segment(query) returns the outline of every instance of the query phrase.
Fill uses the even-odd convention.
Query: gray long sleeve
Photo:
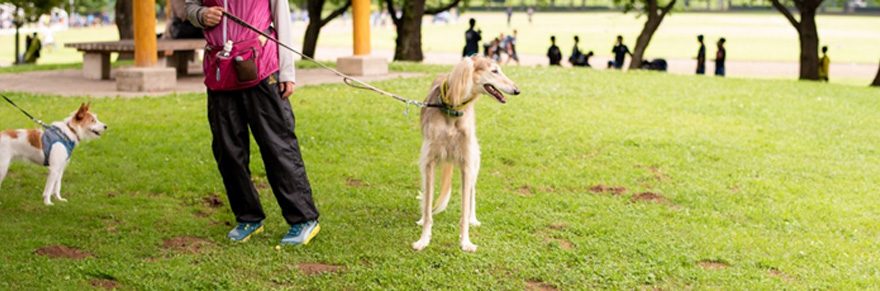
[[[291,26],[289,4],[287,0],[271,0],[271,6],[274,19],[274,24],[277,35],[277,40],[293,48],[293,36]],[[294,53],[278,45],[279,61],[279,82],[286,82],[288,81],[296,83],[296,79],[294,61]]]
[[[277,33],[277,39],[281,42],[289,46],[293,47],[293,37],[291,29],[289,3],[285,0],[269,0],[272,14],[274,17],[274,26]],[[296,82],[295,76],[294,54],[280,46],[278,47],[279,61],[279,81],[284,82]],[[195,26],[200,28],[204,28],[201,17],[206,7],[203,5],[201,0],[186,0],[186,14],[189,21]]]

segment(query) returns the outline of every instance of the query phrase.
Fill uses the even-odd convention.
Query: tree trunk
[[[133,17],[133,0],[117,0],[115,8],[117,29],[118,31],[120,40],[132,39],[134,38]],[[117,60],[129,60],[134,59],[133,53],[120,53]]]
[[[397,25],[397,33],[396,46],[394,60],[415,61],[422,61],[424,58],[421,45],[421,26],[425,8],[425,0],[409,0],[404,2],[402,9],[401,24]]]
[[[635,47],[632,53],[631,63],[629,67],[631,69],[639,69],[644,56],[644,52],[648,46],[653,35],[656,31],[660,24],[660,18],[656,16],[652,13],[648,15],[648,19],[645,23],[644,27],[639,36]]]
[[[878,72],[874,80],[871,85],[872,86],[880,87],[880,68],[878,68]]]
[[[326,0],[309,0],[308,3],[307,8],[309,15],[312,19],[308,25],[304,36],[303,45],[303,54],[310,57],[314,58],[317,42],[322,25],[321,16],[325,1]]]
[[[815,17],[815,9],[802,9],[801,16],[800,26],[798,30],[799,34],[801,50],[800,57],[800,74],[799,79],[804,80],[818,80],[819,56],[818,57],[819,46],[819,42]]]
[[[20,64],[21,62],[19,61],[20,51],[19,45],[20,37],[19,28],[20,30],[20,25],[16,25],[15,28],[15,39],[14,43],[15,47],[14,54],[15,52],[14,64]]]

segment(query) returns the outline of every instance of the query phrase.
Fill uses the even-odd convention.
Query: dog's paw
[[[421,239],[418,241],[413,243],[412,245],[414,250],[419,251],[420,251],[426,248],[430,241],[429,240]]]
[[[481,222],[480,222],[475,219],[471,219],[470,221],[469,219],[469,225],[472,226],[481,226]]]
[[[45,200],[44,203],[47,206],[51,206],[55,204],[53,203],[49,200]]]
[[[68,200],[64,198],[60,197],[57,197],[57,200],[64,202],[67,202]]]
[[[461,244],[461,248],[463,251],[470,252],[474,252],[476,251],[478,246],[473,244],[470,242],[462,242]]]

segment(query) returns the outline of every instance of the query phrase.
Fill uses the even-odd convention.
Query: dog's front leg
[[[435,167],[435,163],[432,161],[426,161],[422,159],[421,167],[423,196],[421,208],[422,216],[421,222],[423,227],[422,233],[420,239],[412,244],[413,248],[418,251],[422,250],[430,243],[431,237],[431,231],[433,222],[432,217],[433,188]]]
[[[471,202],[470,207],[469,224],[472,226],[480,226],[481,224],[476,217],[476,208],[475,193],[477,178],[479,173],[480,165],[480,155],[478,154],[473,158],[474,162],[473,181],[471,189],[469,194]]]
[[[58,178],[57,178],[55,187],[54,188],[54,195],[55,199],[63,202],[67,202],[67,200],[63,198],[60,194],[61,190],[61,182],[63,179],[64,169],[62,168],[59,172]]]
[[[468,165],[466,164],[461,167],[462,173],[462,209],[460,223],[460,243],[462,250],[469,252],[474,252],[478,247],[471,242],[469,236],[469,222],[471,214],[472,201],[470,193],[473,188],[475,178],[473,165]]]
[[[48,206],[53,204],[51,200],[51,196],[53,193],[57,185],[61,174],[61,170],[57,167],[49,167],[49,173],[46,184],[43,194],[44,204]]]

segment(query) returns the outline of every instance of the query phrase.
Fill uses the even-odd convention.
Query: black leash
[[[14,103],[11,99],[4,95],[0,94],[7,102],[19,110],[34,122],[38,124],[46,130],[52,131],[56,131],[63,140],[69,144],[73,145],[75,144],[61,129],[56,126],[52,125],[48,125],[41,121],[37,119],[20,107]]]
[[[327,70],[328,70],[343,78],[343,82],[347,85],[354,88],[373,91],[379,94],[391,97],[408,105],[414,105],[420,108],[429,107],[445,108],[446,106],[442,104],[428,104],[418,101],[408,99],[400,96],[377,88],[365,82],[340,72],[319,62],[308,56],[307,56],[285,44],[268,34],[260,30],[234,15],[224,10],[223,14],[235,22],[243,26],[276,43],[280,46],[298,55],[302,58],[312,62]],[[409,107],[407,105],[405,116],[408,112]]]
[[[25,115],[33,121],[41,126],[47,130],[50,126],[35,118],[30,114],[17,105],[10,99],[7,96],[0,94],[7,102],[19,110]]]

